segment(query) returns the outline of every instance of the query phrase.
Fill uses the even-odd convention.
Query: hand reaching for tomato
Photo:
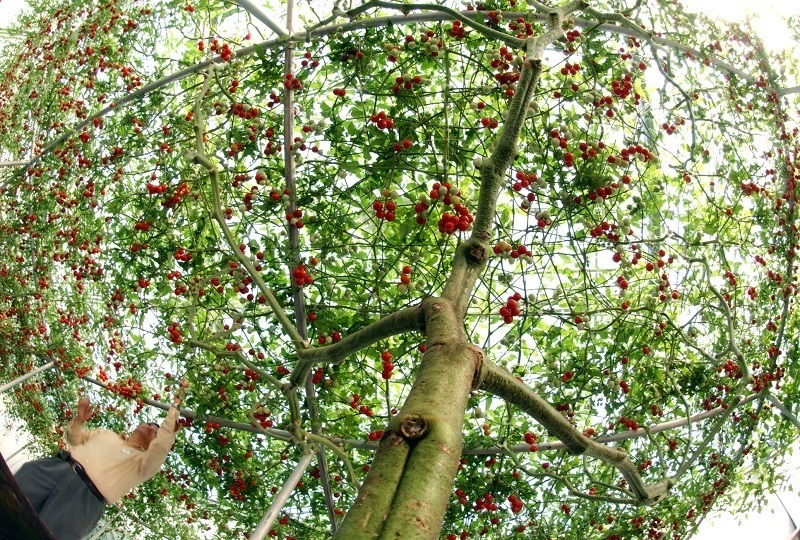
[[[84,398],[79,401],[78,406],[78,410],[76,418],[76,421],[82,424],[92,418],[95,409],[88,398]]]
[[[181,382],[180,387],[176,393],[173,400],[173,407],[179,407],[179,406],[185,398],[186,394],[188,393],[189,383],[186,378],[182,378]]]

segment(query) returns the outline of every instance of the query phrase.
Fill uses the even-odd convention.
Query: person
[[[32,461],[23,465],[15,475],[17,483],[52,534],[59,540],[77,540],[88,534],[100,519],[107,504],[114,504],[135,487],[156,475],[162,466],[173,444],[178,426],[179,406],[189,385],[184,378],[164,421],[160,424],[142,423],[127,437],[106,429],[83,430],[84,425],[92,416],[95,408],[88,399],[80,399],[76,416],[68,424],[66,437],[70,451],[60,451],[56,456]]]

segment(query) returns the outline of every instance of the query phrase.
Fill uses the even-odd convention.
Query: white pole
[[[0,386],[0,393],[2,393],[18,384],[23,382],[30,378],[35,376],[42,372],[47,370],[55,366],[55,363],[52,361],[36,369],[9,382],[4,385]]]
[[[305,454],[300,460],[292,473],[286,481],[281,489],[277,494],[273,502],[258,525],[250,536],[250,540],[264,540],[268,533],[272,525],[285,505],[288,499],[313,458],[313,454]]]

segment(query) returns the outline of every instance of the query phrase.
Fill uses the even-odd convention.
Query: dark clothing
[[[52,457],[25,463],[15,475],[15,479],[39,515],[42,521],[58,540],[77,540],[87,535],[95,526],[103,514],[105,506],[73,469],[69,463],[56,457]]]

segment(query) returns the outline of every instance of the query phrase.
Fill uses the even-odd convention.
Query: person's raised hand
[[[84,398],[79,401],[78,406],[78,410],[76,420],[81,423],[84,423],[90,419],[91,419],[95,409],[88,398]]]
[[[188,392],[189,384],[188,380],[186,378],[182,378],[180,386],[174,397],[173,402],[173,407],[179,407]]]

